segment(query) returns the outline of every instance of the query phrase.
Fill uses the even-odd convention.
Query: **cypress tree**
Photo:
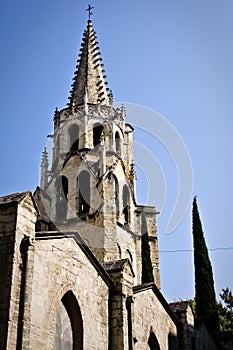
[[[200,218],[197,205],[196,197],[194,197],[193,203],[192,218],[193,222],[192,223],[193,234],[194,256],[195,278],[195,296],[197,317],[202,317],[208,319],[211,323],[212,326],[217,326],[218,322],[216,298],[215,293],[213,276],[211,263],[208,255],[208,251],[206,245],[204,235]]]
[[[153,269],[151,260],[150,251],[149,238],[147,225],[146,218],[144,211],[142,211],[141,222],[141,248],[142,268],[142,278],[141,280],[142,284],[145,283],[154,282]]]

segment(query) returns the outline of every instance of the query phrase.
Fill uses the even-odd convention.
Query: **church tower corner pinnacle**
[[[79,57],[76,68],[78,68],[74,74],[73,82],[69,98],[70,102],[68,104],[70,108],[81,105],[82,105],[86,99],[88,103],[95,104],[110,105],[112,95],[107,87],[107,83],[105,80],[106,76],[104,75],[105,71],[104,70],[101,56],[98,45],[97,37],[95,32],[93,26],[91,19],[89,19],[87,25],[86,29],[84,31]]]

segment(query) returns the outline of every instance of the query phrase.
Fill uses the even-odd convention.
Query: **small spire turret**
[[[136,194],[136,183],[135,183],[137,179],[136,176],[135,165],[133,159],[130,164],[129,179],[130,183],[131,183],[134,193]]]
[[[48,153],[46,147],[45,147],[42,153],[41,168],[41,176],[40,187],[45,190],[48,184],[48,168],[49,164],[48,157]]]
[[[54,112],[54,118],[53,119],[55,128],[59,123],[60,121],[60,114],[57,107],[56,108]]]
[[[126,115],[126,110],[124,104],[122,104],[121,109],[121,113],[122,119],[125,119]]]

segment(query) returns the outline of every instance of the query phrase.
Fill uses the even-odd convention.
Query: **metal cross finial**
[[[85,10],[88,11],[89,15],[89,19],[90,21],[92,14],[93,16],[93,12],[91,10],[95,8],[93,7],[89,4],[87,9]]]

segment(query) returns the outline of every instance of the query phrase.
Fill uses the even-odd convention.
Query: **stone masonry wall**
[[[194,315],[190,304],[189,301],[181,301],[179,302],[175,302],[170,304],[170,306],[180,323],[179,333],[180,343],[182,350],[187,350],[192,349],[192,345],[194,341]]]
[[[15,204],[10,206],[5,206],[0,208],[0,287],[1,285],[0,292],[0,349],[5,349],[7,340],[9,313],[10,297],[11,288],[12,270],[13,266],[14,244],[15,234],[16,218],[17,208]],[[15,331],[13,337],[17,335]]]
[[[112,345],[111,350],[122,350],[131,349],[130,344],[130,331],[128,322],[130,317],[129,312],[127,308],[128,300],[132,299],[133,275],[131,265],[128,259],[122,259],[117,261],[105,263],[104,265],[107,271],[110,275],[113,281],[115,287],[112,291],[111,298],[111,334],[112,338],[111,341]]]
[[[57,311],[62,298],[67,291],[72,291],[78,302],[82,316],[84,333],[83,348],[90,350],[103,349],[108,350],[108,287],[86,256],[74,240],[73,238],[48,237],[45,239],[36,240],[34,247],[30,249],[28,261],[28,284],[32,288],[27,288],[26,303],[31,305],[31,309],[27,312],[27,319],[25,319],[25,329],[30,329],[27,339],[24,339],[26,345],[23,350],[35,349],[46,350],[50,350],[54,349]]]
[[[10,350],[16,348],[17,339],[19,324],[23,320],[19,319],[20,293],[22,278],[22,272],[23,268],[22,263],[22,256],[20,250],[20,244],[25,237],[30,237],[31,241],[35,235],[36,210],[33,204],[31,194],[27,193],[23,199],[18,203],[15,202],[11,203],[7,206],[1,206],[1,216],[0,233],[2,242],[1,251],[1,255],[0,274],[1,278],[0,299],[1,322],[2,324],[0,328],[0,348]]]
[[[156,209],[153,207],[143,206],[139,206],[135,212],[135,231],[141,238],[141,213],[143,209],[145,213],[149,238],[151,260],[153,269],[154,281],[157,287],[160,289],[160,272],[159,261],[158,244],[158,240],[156,220]],[[137,239],[135,242],[136,246],[136,253],[137,275],[137,284],[141,284],[141,266],[142,262],[141,255],[141,239]]]
[[[134,293],[134,315],[133,328],[134,332],[133,334],[135,345],[135,349],[142,350],[149,350],[148,341],[151,332],[154,332],[160,346],[160,350],[166,350],[171,349],[169,344],[169,340],[171,337],[176,338],[177,334],[177,330],[176,325],[163,306],[155,294],[152,289],[147,289],[140,292]]]

